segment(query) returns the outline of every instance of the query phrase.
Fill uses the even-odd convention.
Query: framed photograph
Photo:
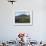
[[[32,25],[32,20],[33,22],[32,18],[33,19],[32,11],[24,10],[17,10],[15,13],[15,22],[14,20],[15,25]]]

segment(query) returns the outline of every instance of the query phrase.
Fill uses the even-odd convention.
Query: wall
[[[6,0],[0,0],[0,40],[8,40],[15,39],[17,36],[18,32],[26,32],[30,34],[31,34],[31,38],[38,41],[43,40],[43,41],[46,40],[46,35],[45,37],[46,33],[46,1],[44,0],[17,0],[16,3],[13,4],[13,5],[9,2]],[[26,9],[30,11],[32,8],[33,12],[33,25],[31,26],[15,26],[13,22],[14,17],[16,9]],[[17,34],[16,35],[16,33],[17,33]]]

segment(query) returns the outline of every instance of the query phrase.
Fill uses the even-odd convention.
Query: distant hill
[[[20,15],[19,16],[19,17],[28,16],[30,15],[22,14]]]
[[[30,21],[30,15],[22,14],[18,16],[15,16],[15,23],[29,23]]]

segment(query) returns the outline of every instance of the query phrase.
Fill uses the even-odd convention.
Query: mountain
[[[22,14],[18,16],[15,16],[15,23],[26,23],[30,22],[30,15]]]

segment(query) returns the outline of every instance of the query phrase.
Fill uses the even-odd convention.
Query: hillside
[[[16,16],[15,17],[15,23],[30,23],[30,15],[20,14],[22,15]]]

